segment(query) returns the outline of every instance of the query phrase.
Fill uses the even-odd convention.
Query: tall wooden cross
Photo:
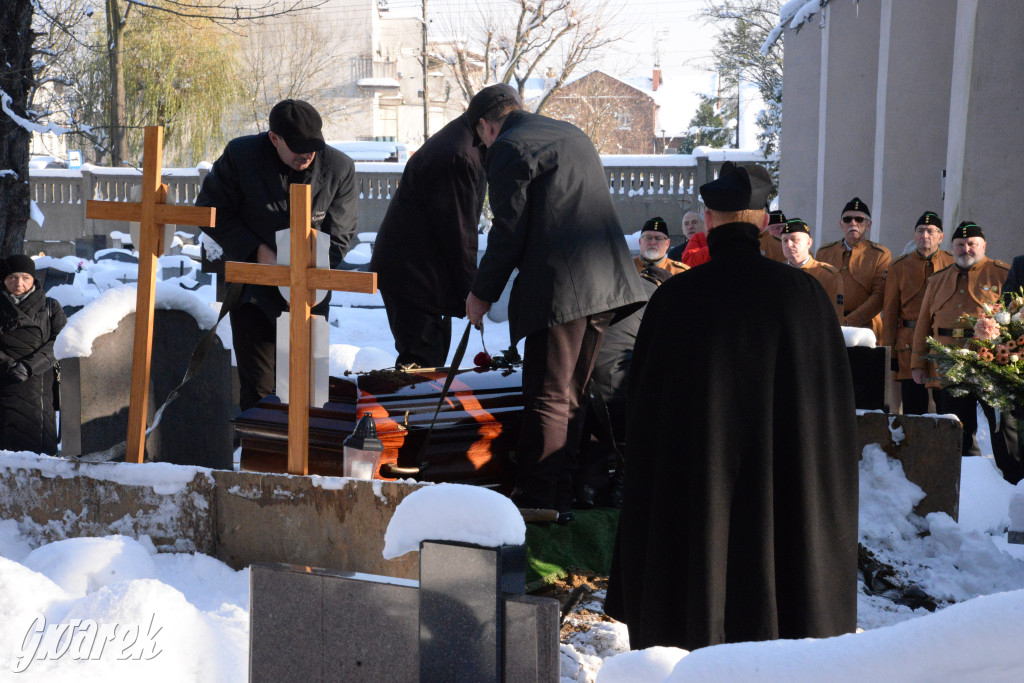
[[[145,129],[143,167],[142,202],[119,202],[87,200],[86,218],[140,222],[140,234],[137,293],[136,316],[131,380],[126,462],[142,463],[144,457],[152,347],[155,288],[158,259],[164,251],[164,224],[214,226],[216,211],[212,208],[167,204],[167,185],[161,183],[163,127],[148,125]]]
[[[315,262],[316,232],[311,226],[311,186],[293,184],[290,188],[290,262],[289,266],[231,262],[225,263],[225,281],[289,287],[290,326],[289,335],[288,474],[308,475],[309,410],[310,406],[310,370],[312,339],[312,319],[311,309],[315,304],[316,290],[348,291],[372,294],[376,292],[376,273],[341,271],[317,268],[311,264]]]

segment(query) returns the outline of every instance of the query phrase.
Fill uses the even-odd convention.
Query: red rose
[[[476,367],[485,368],[490,367],[492,359],[490,355],[484,351],[480,351],[474,358],[474,363]]]

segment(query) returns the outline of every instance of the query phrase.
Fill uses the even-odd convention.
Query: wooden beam
[[[327,270],[310,268],[307,273],[307,284],[314,289],[344,291],[373,294],[377,292],[377,274],[372,272],[344,271]]]
[[[210,207],[197,207],[181,205],[158,204],[154,210],[154,219],[157,224],[172,224],[206,226],[215,224],[215,209]],[[90,219],[100,219],[118,221],[141,221],[143,203],[138,202],[114,202],[98,200],[87,200],[86,209],[86,217]]]
[[[163,226],[155,222],[155,204],[166,202],[167,186],[160,183],[160,171],[162,167],[162,126],[145,128],[143,178],[140,223],[140,236],[136,312],[132,375],[131,379],[126,462],[143,463],[145,448],[145,435],[148,413],[148,398],[152,351],[155,287],[158,259],[162,252]]]
[[[293,184],[290,189],[290,260],[293,267],[289,268],[290,286],[289,409],[288,474],[307,475],[308,471],[309,406],[311,355],[311,309],[314,304],[315,292],[307,284],[307,271],[315,255],[315,233],[311,225],[311,189],[309,185]]]
[[[250,284],[274,286],[289,286],[290,282],[289,266],[281,265],[269,265],[230,261],[225,263],[225,282],[242,282]]]

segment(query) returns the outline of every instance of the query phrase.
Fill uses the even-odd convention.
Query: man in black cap
[[[840,270],[844,281],[844,302],[845,314],[841,324],[847,326],[871,328],[877,338],[881,338],[882,326],[880,314],[884,302],[885,272],[891,260],[890,250],[867,239],[872,223],[868,205],[856,196],[845,205],[840,217],[840,228],[844,235],[843,239],[825,245],[818,249],[816,256],[817,260],[828,263]]]
[[[963,221],[952,233],[953,264],[939,271],[928,279],[913,336],[911,370],[914,382],[939,390],[935,394],[936,412],[957,415],[963,426],[962,456],[981,455],[976,438],[978,401],[972,396],[955,397],[942,387],[941,379],[934,366],[924,358],[929,352],[926,339],[930,336],[939,342],[951,346],[964,345],[973,334],[973,327],[960,322],[961,315],[977,316],[986,304],[993,304],[1000,299],[1000,292],[1009,272],[1008,263],[986,257],[987,244],[982,227],[971,221]],[[997,428],[994,408],[981,401],[981,406],[989,424],[995,461],[1007,480],[1019,481],[1021,464],[1009,451],[1002,431]]]
[[[643,227],[639,238],[640,254],[633,259],[638,273],[642,274],[646,268],[655,267],[663,269],[673,275],[687,270],[688,266],[667,257],[669,242],[667,223],[659,216],[647,220]]]
[[[477,269],[479,221],[486,189],[482,150],[473,144],[474,133],[467,116],[462,115],[431,136],[407,162],[398,188],[392,198],[376,238],[370,268],[378,274],[378,285],[384,301],[397,352],[396,366],[440,367],[446,363],[451,339],[451,316],[462,317],[465,313],[465,301]]]
[[[305,101],[287,99],[275,105],[269,115],[269,132],[237,138],[230,141],[204,181],[196,205],[216,207],[216,227],[204,228],[207,238],[204,242],[207,259],[221,268],[224,261],[276,264],[276,233],[290,226],[289,188],[291,184],[311,184],[313,228],[330,235],[329,267],[337,268],[348,250],[357,226],[357,199],[353,160],[323,142],[321,116]],[[244,411],[275,390],[276,318],[289,307],[275,286],[249,286],[240,304],[229,313],[240,384],[240,408]],[[314,312],[326,312],[326,301]]]
[[[887,270],[882,320],[883,328],[880,344],[891,348],[896,372],[895,379],[900,383],[903,415],[929,413],[929,389],[913,380],[911,369],[913,336],[919,315],[927,281],[932,275],[953,263],[952,254],[939,248],[943,238],[943,224],[938,215],[931,211],[925,211],[915,224],[914,235],[915,250],[894,260]]]
[[[718,179],[699,188],[707,209],[709,262],[669,279],[651,296],[636,341],[628,389],[626,462],[643,464],[627,467],[622,511],[606,606],[607,614],[628,624],[631,647],[674,646],[689,650],[719,643],[788,638],[829,637],[856,629],[858,473],[853,385],[840,326],[821,323],[835,318],[834,306],[819,283],[807,273],[760,256],[758,234],[767,224],[765,205],[772,185],[764,169],[726,165]],[[664,363],[668,357],[696,359],[688,365]]]
[[[790,266],[799,268],[814,277],[823,287],[836,308],[837,322],[843,318],[843,280],[838,270],[829,264],[820,262],[811,257],[810,252],[813,242],[808,224],[798,217],[786,221],[781,230],[781,244],[785,259]],[[767,229],[762,235],[767,234]]]
[[[774,210],[769,212],[768,219],[768,226],[759,234],[759,239],[762,255],[775,261],[782,263],[787,262],[787,257],[783,251],[781,237],[787,222],[786,216],[780,210]]]
[[[493,219],[487,247],[466,303],[467,316],[476,326],[502,292],[514,269],[518,269],[509,300],[510,337],[513,345],[525,337],[522,380],[525,411],[516,455],[518,460],[512,499],[520,508],[556,509],[564,520],[571,519],[572,473],[580,432],[580,401],[608,324],[640,307],[646,300],[613,205],[601,161],[590,139],[574,125],[523,111],[515,90],[504,83],[485,87],[472,98],[467,111],[468,120],[487,149],[485,161]]]

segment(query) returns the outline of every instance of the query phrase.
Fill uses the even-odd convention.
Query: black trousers
[[[274,392],[276,383],[276,321],[271,319],[255,304],[248,302],[235,307],[229,314],[240,387],[239,407],[243,411],[254,406],[264,397]]]
[[[388,294],[382,291],[381,293],[385,306],[390,328],[395,340],[395,345],[397,353],[396,366],[414,364],[423,367],[441,367],[445,365],[450,347],[452,326],[450,316],[428,310],[403,298]]]
[[[1017,416],[1009,412],[999,412],[997,422],[997,411],[986,403],[980,402],[984,414],[988,422],[992,444],[994,458],[1005,479],[1015,485],[1024,475],[1022,464],[1022,450],[1017,427]],[[976,439],[977,421],[977,406],[979,402],[971,396],[959,397],[952,397],[946,388],[936,392],[936,408],[939,413],[953,413],[959,418],[964,427],[962,455],[981,455]]]
[[[572,475],[582,430],[581,397],[592,372],[606,330],[615,314],[609,311],[579,319],[528,335],[525,341],[523,374],[524,415],[517,451],[517,468],[512,499],[519,507],[556,509],[562,512],[570,510],[572,494]]]

